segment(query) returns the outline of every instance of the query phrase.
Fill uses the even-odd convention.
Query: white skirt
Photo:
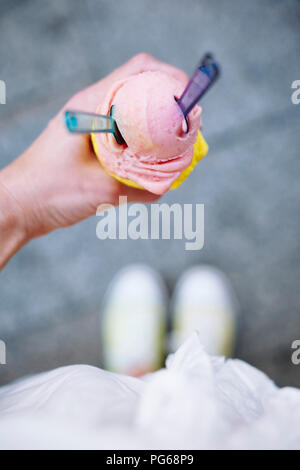
[[[0,388],[0,449],[300,449],[300,391],[293,388],[280,389],[260,371],[239,360],[226,360],[221,357],[210,357],[202,348],[196,332],[175,353],[167,358],[166,368],[139,379],[107,372],[94,367],[79,365],[61,368],[16,382],[11,385]]]

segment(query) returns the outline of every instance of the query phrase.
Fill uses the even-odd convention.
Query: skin
[[[146,191],[130,188],[113,179],[102,169],[93,152],[89,137],[85,135],[70,135],[63,125],[63,112],[67,109],[81,109],[92,113],[103,99],[108,89],[114,81],[122,79],[134,74],[150,70],[162,70],[179,79],[187,80],[186,74],[180,70],[165,63],[159,61],[147,54],[142,53],[137,55],[102,80],[76,94],[49,123],[47,127],[34,143],[18,158],[0,172],[0,269],[4,267],[8,260],[23,246],[31,240],[57,229],[73,225],[90,216],[95,215],[98,206],[102,203],[118,204],[119,196],[127,196],[128,201],[153,202],[159,197]]]

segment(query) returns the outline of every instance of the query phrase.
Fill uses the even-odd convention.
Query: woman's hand
[[[142,201],[147,202],[156,200],[157,196],[142,190],[130,188],[118,182],[104,171],[93,153],[89,136],[85,135],[71,135],[65,128],[63,121],[63,111],[68,108],[94,112],[98,105],[103,99],[110,85],[115,81],[137,73],[149,70],[163,70],[176,77],[188,79],[183,72],[171,66],[161,62],[146,54],[139,54],[102,80],[75,95],[49,124],[45,130],[33,144],[16,161],[0,172],[0,252],[7,251],[3,247],[8,240],[11,247],[0,264],[4,265],[7,258],[28,241],[56,229],[74,224],[96,213],[97,207],[102,203],[118,204],[119,196],[127,196],[128,201]],[[13,243],[14,237],[17,243]]]

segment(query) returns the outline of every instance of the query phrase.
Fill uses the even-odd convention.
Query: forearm
[[[3,172],[0,172],[0,270],[5,266],[8,261],[27,241],[27,237],[25,227],[23,223],[23,218],[22,209],[6,187],[3,181]]]

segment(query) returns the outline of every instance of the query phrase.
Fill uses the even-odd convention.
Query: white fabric
[[[62,368],[20,381],[0,389],[0,449],[141,449],[154,448],[200,449],[231,448],[235,449],[272,448],[300,448],[300,391],[292,388],[279,389],[261,372],[241,361],[208,356],[202,348],[196,332],[176,353],[168,358],[166,368],[142,379],[137,379],[107,372],[88,366],[74,366]]]

